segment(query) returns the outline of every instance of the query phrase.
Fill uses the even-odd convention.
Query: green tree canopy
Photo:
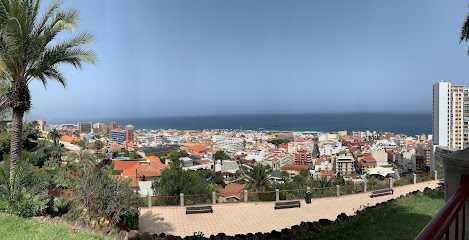
[[[153,182],[152,187],[155,192],[162,196],[176,196],[182,193],[187,195],[194,194],[208,194],[213,191],[213,187],[206,181],[205,177],[203,177],[194,171],[185,171],[181,169],[167,169],[162,172],[160,180]]]
[[[284,139],[275,139],[268,142],[271,143],[277,146],[281,144],[286,144],[290,142],[290,140]]]
[[[258,164],[254,165],[252,170],[247,173],[246,177],[249,183],[248,184],[248,188],[253,188],[257,191],[261,190],[265,187],[270,185],[269,178],[268,180],[268,175],[271,171],[271,168],[260,163],[256,163]]]
[[[52,129],[48,134],[48,138],[53,141],[54,145],[58,146],[59,145],[59,141],[62,136],[60,132],[59,133],[58,129]]]
[[[31,108],[31,94],[28,85],[35,80],[39,80],[45,87],[49,80],[54,80],[66,87],[66,79],[64,75],[58,68],[62,65],[70,65],[76,68],[81,68],[84,62],[95,63],[96,57],[93,51],[84,48],[84,46],[92,43],[94,39],[91,33],[74,31],[78,28],[79,16],[78,10],[61,10],[62,1],[55,1],[41,14],[41,0],[0,0],[0,60],[1,64],[0,75],[9,82],[6,99],[2,100],[1,105],[5,104],[12,110],[11,137],[10,177],[12,182],[17,162],[21,159],[22,148],[21,137],[23,126],[23,114]],[[63,32],[69,32],[71,37],[58,38]]]
[[[216,151],[214,155],[213,154],[213,159],[218,160],[229,160],[231,159],[230,156],[229,156],[223,151]]]

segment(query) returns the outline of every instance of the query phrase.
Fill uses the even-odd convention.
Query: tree
[[[51,158],[47,161],[46,162],[46,166],[51,167],[56,167],[60,166],[61,161],[62,157],[65,153],[66,152],[65,148],[59,145],[52,145],[47,147],[47,152],[50,157]]]
[[[286,139],[275,139],[268,142],[271,143],[277,146],[281,144],[286,144],[290,142],[290,140]]]
[[[54,145],[57,146],[59,145],[59,141],[61,137],[61,136],[60,132],[56,129],[53,129],[49,132],[48,137],[49,139],[53,141]]]
[[[98,140],[97,140],[95,141],[94,141],[93,145],[96,150],[99,151],[104,147],[104,145],[102,141]]]
[[[142,159],[143,157],[135,150],[129,153],[129,159],[136,160]]]
[[[184,151],[179,152],[175,151],[171,152],[170,153],[169,158],[173,163],[176,169],[177,168],[181,168],[181,163],[182,165],[180,158],[183,157],[187,157],[188,155],[188,153]]]
[[[290,179],[290,173],[286,172],[288,171],[282,170],[280,173],[280,175],[285,183],[289,181]]]
[[[231,159],[230,156],[229,156],[223,151],[218,151],[213,155],[213,159],[218,160],[229,160]]]
[[[86,142],[85,141],[81,141],[76,144],[80,147],[81,150],[85,150],[86,148]]]
[[[211,193],[213,189],[209,183],[200,175],[194,171],[185,171],[181,169],[167,169],[162,172],[159,182],[156,181],[152,183],[153,190],[163,196],[178,196],[181,192],[187,195],[196,194],[207,194]]]
[[[81,70],[83,62],[94,63],[96,58],[94,52],[83,47],[84,45],[91,44],[94,40],[93,35],[87,32],[77,33],[73,31],[78,27],[79,15],[78,10],[68,10],[64,11],[60,9],[62,2],[57,1],[50,5],[42,16],[40,16],[40,0],[1,0],[0,5],[0,57],[1,67],[0,72],[9,82],[9,88],[6,99],[2,103],[11,108],[12,112],[11,134],[10,181],[13,182],[13,175],[17,164],[21,157],[22,145],[23,114],[31,108],[31,99],[29,84],[34,80],[40,80],[46,87],[48,80],[54,80],[66,87],[66,79],[64,75],[59,69],[59,65],[70,65]],[[57,40],[57,36],[67,30],[72,33],[72,38]]]
[[[75,162],[79,164],[79,165],[88,166],[93,166],[97,164],[98,160],[97,160],[95,155],[88,151],[81,150],[80,152],[72,152],[66,157],[67,162]]]
[[[461,31],[459,40],[459,44],[461,44],[462,41],[464,41],[468,42],[469,38],[469,14],[468,14],[465,19],[463,23],[463,25]],[[469,54],[469,47],[467,53]]]
[[[308,182],[309,178],[309,170],[307,169],[302,169],[299,174],[296,175],[292,178],[294,182],[298,184],[300,187],[304,185]]]
[[[25,125],[22,131],[22,143],[24,148],[26,149],[30,149],[35,147],[37,145],[33,141],[38,139],[38,136],[39,132],[37,122],[33,121]],[[12,138],[13,140],[13,136],[12,134]]]
[[[269,185],[268,174],[270,173],[271,169],[267,166],[262,165],[261,163],[256,163],[258,164],[254,165],[252,170],[248,172],[246,177],[247,177],[249,182],[248,187],[249,188],[253,188],[257,191],[261,190],[262,188],[267,186]]]

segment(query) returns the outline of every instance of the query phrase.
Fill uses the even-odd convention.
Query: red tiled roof
[[[243,191],[247,184],[242,184],[232,183],[226,186],[226,187],[219,190],[219,195],[223,197],[236,197],[237,199],[241,199]]]
[[[134,168],[134,166],[136,166],[140,164],[139,161],[115,161],[114,170],[120,170],[122,171],[130,168]]]
[[[158,164],[161,164],[161,161],[159,157],[154,156],[150,156],[145,158],[147,160],[154,161]]]
[[[196,145],[192,145],[194,146],[190,146],[189,149],[190,151],[201,152],[208,150],[210,148],[204,147],[206,146]]]
[[[306,165],[299,165],[291,164],[287,164],[283,166],[282,165],[281,170],[290,170],[299,171],[303,169],[308,169],[308,166]]]

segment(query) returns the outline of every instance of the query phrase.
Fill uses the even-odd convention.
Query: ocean
[[[353,131],[387,131],[395,133],[402,133],[411,136],[423,134],[432,134],[432,113],[314,113],[312,114],[270,114],[248,115],[195,116],[140,118],[91,119],[78,119],[71,121],[49,121],[54,124],[63,123],[90,122],[102,122],[109,126],[109,121],[113,121],[120,125],[124,126],[130,124],[134,125],[136,129],[167,129],[190,130],[217,129],[238,129],[260,131],[284,131],[307,132],[333,132],[342,130]]]

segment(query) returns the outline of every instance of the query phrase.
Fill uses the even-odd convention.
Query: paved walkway
[[[162,207],[142,208],[139,220],[140,227],[140,231],[147,232],[151,234],[162,233],[177,235],[183,237],[191,235],[195,232],[203,232],[205,236],[215,235],[222,232],[228,235],[243,234],[249,233],[277,231],[299,224],[303,221],[316,221],[323,218],[333,220],[342,212],[348,215],[353,215],[356,210],[368,204],[372,206],[377,204],[400,196],[416,190],[423,191],[424,187],[429,187],[433,189],[438,186],[438,181],[428,181],[412,185],[408,185],[394,188],[394,195],[390,195],[374,198],[370,198],[370,193],[364,193],[344,196],[337,198],[329,198],[313,199],[311,204],[307,204],[302,200],[301,208],[295,208],[274,210],[274,202],[262,202],[222,204],[213,205],[213,213],[193,214],[185,215],[185,207]]]

